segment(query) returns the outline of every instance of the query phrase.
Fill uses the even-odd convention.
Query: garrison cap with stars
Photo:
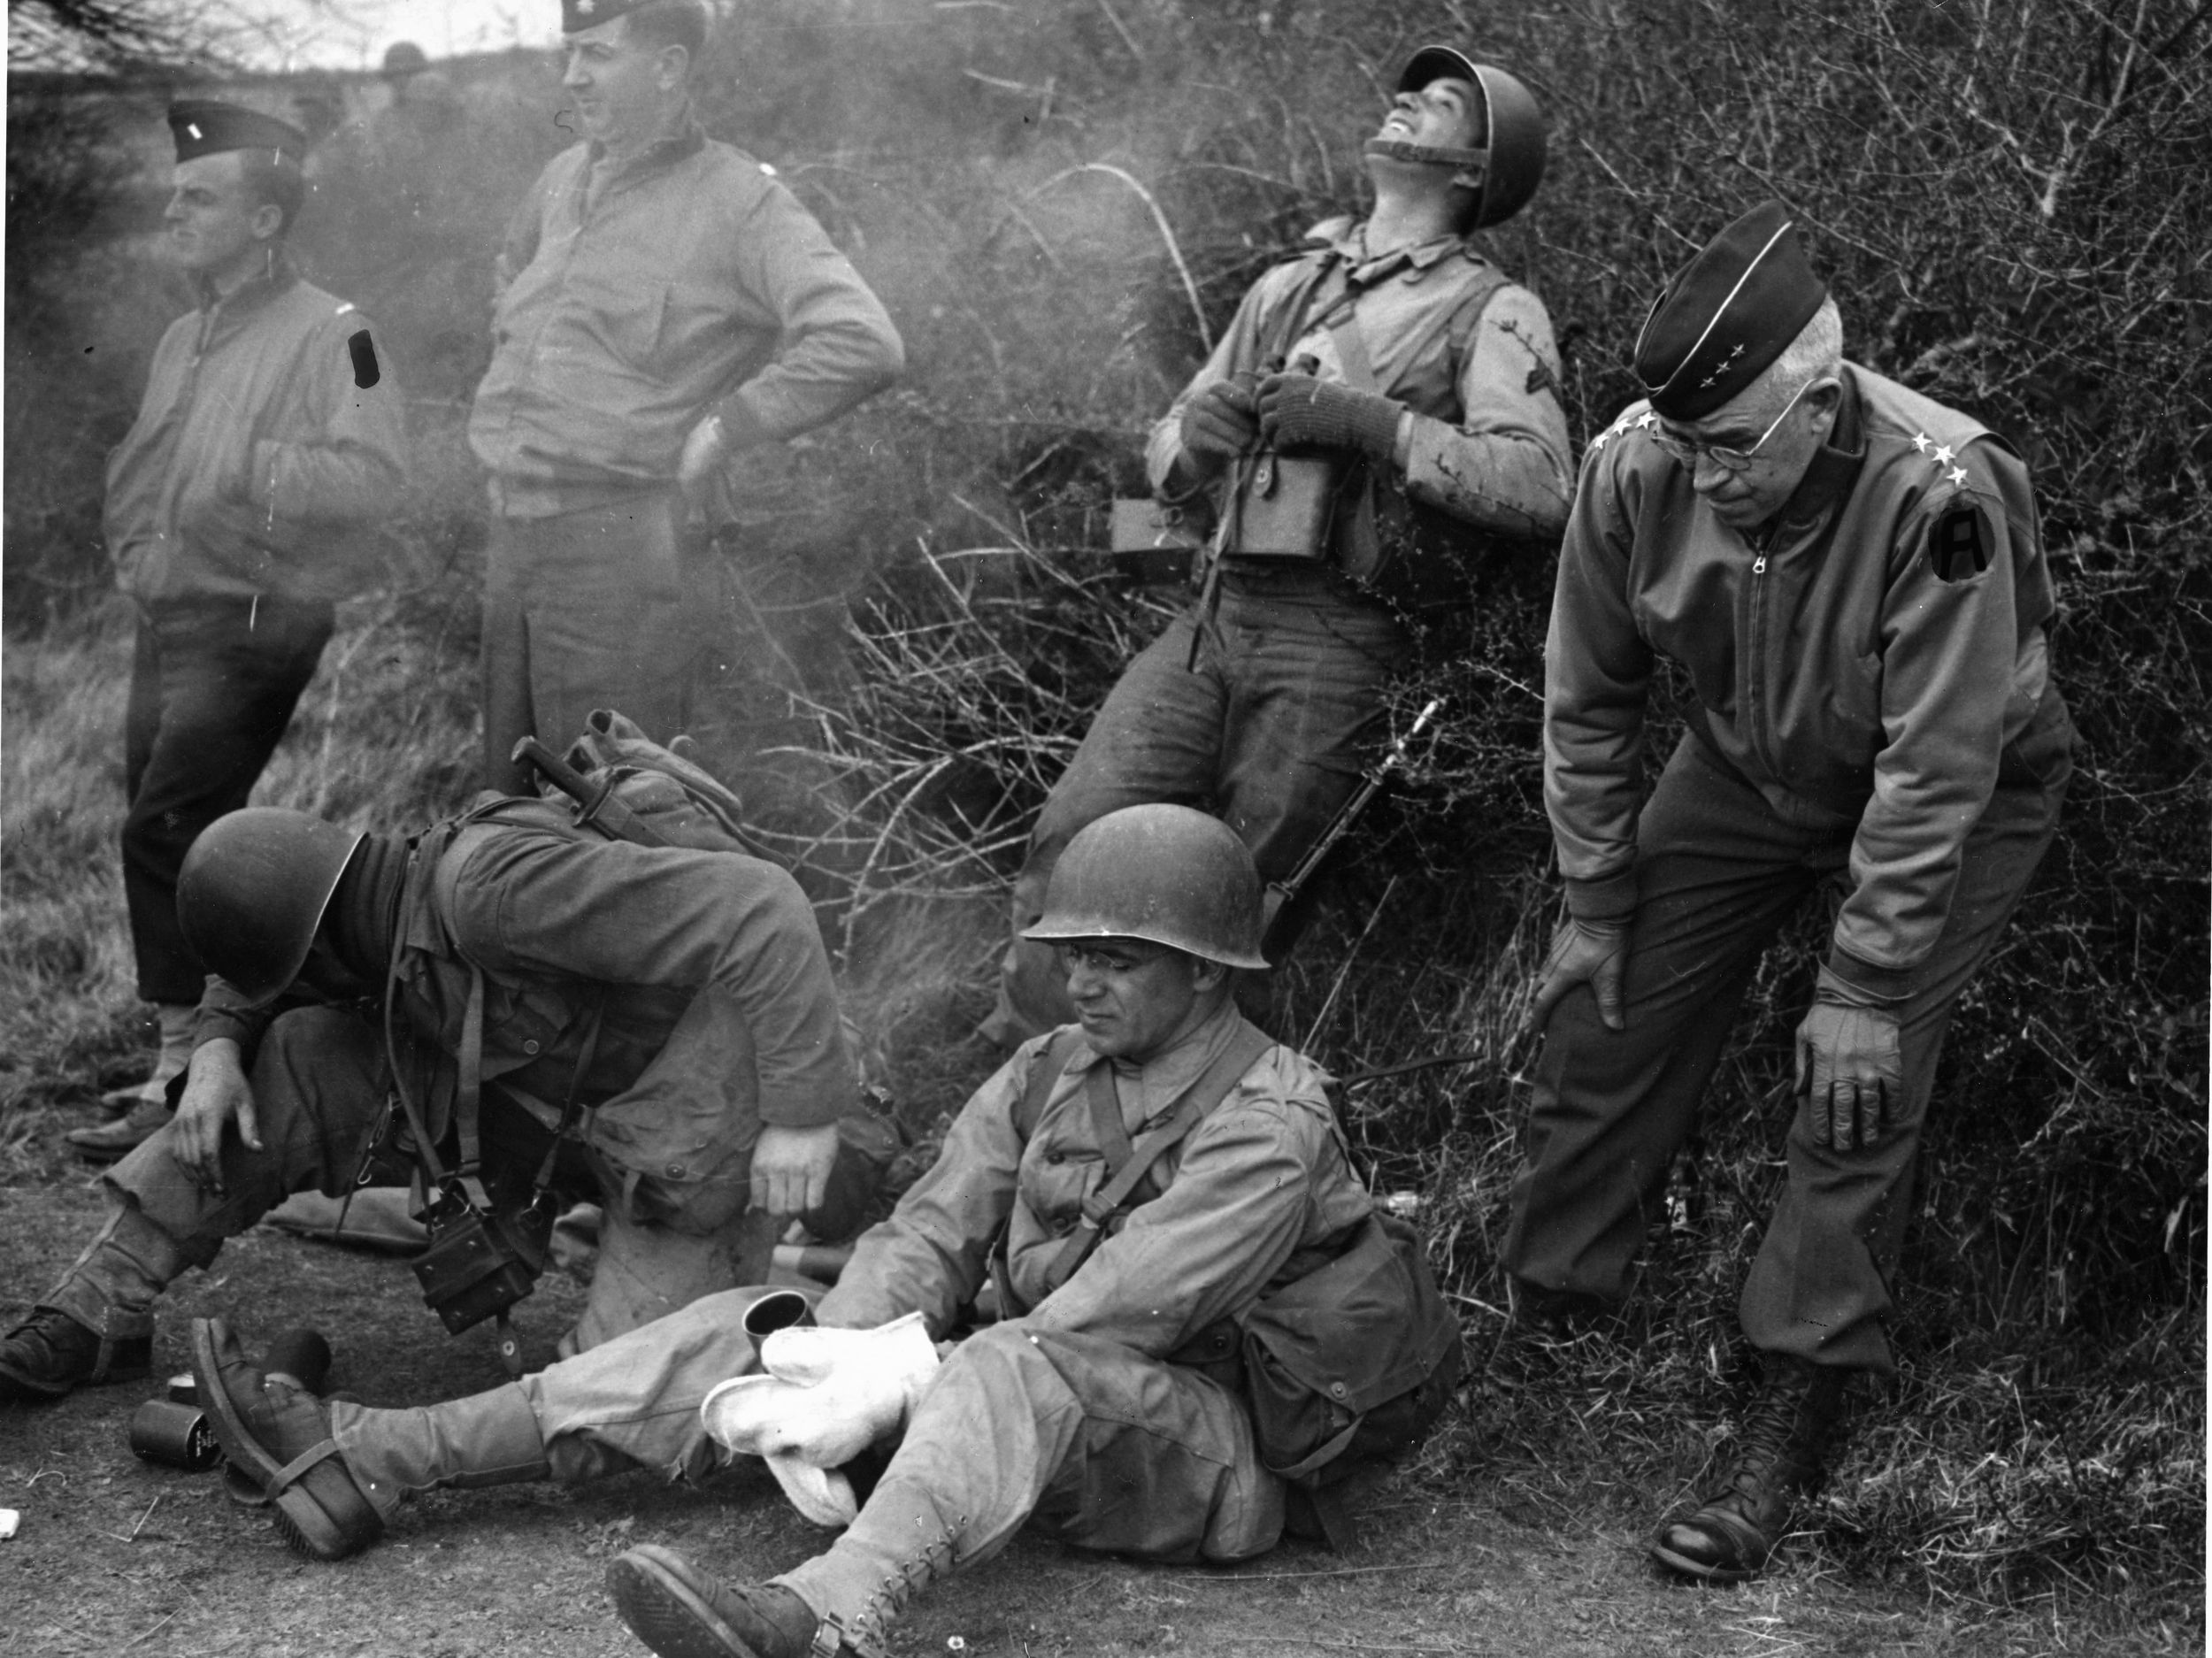
[[[288,122],[236,105],[212,100],[193,100],[173,103],[166,112],[179,164],[227,150],[264,150],[273,152],[278,161],[299,165],[309,148],[306,134]]]
[[[562,0],[562,33],[573,34],[597,27],[640,8],[649,0]]]
[[[1788,211],[1779,201],[1768,201],[1732,222],[1674,276],[1653,305],[1633,349],[1633,365],[1655,411],[1668,419],[1686,422],[1704,418],[1740,393],[1775,361],[1820,309],[1828,290],[1811,269]]]

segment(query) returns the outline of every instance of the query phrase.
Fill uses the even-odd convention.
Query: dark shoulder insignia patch
[[[1928,555],[1933,573],[1944,583],[1967,581],[1985,571],[1989,564],[1990,550],[1981,512],[1971,503],[1961,502],[1949,507],[1934,523],[1929,536]]]

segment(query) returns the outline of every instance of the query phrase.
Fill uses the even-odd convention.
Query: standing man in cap
[[[1066,849],[1036,933],[1061,955],[1078,1023],[1025,1046],[965,1103],[936,1163],[865,1236],[807,1329],[779,1328],[746,1290],[711,1299],[493,1393],[406,1411],[321,1401],[252,1368],[220,1323],[195,1325],[195,1368],[233,1460],[276,1481],[279,1524],[325,1558],[365,1547],[410,1493],[551,1478],[572,1483],[641,1467],[693,1480],[721,1471],[740,1439],[766,1455],[786,1432],[808,1439],[816,1479],[783,1462],[785,1488],[848,1527],[824,1552],[765,1583],[731,1582],[664,1547],[641,1546],[611,1562],[609,1587],[629,1628],[667,1658],[792,1658],[881,1654],[905,1605],[933,1580],[990,1558],[1027,1524],[1076,1547],[1171,1561],[1245,1559],[1271,1547],[1286,1526],[1292,1464],[1240,1371],[1272,1299],[1308,1286],[1310,1359],[1348,1409],[1323,1414],[1333,1455],[1345,1416],[1401,1388],[1422,1391],[1432,1422],[1457,1376],[1458,1330],[1409,1243],[1382,1245],[1404,1270],[1368,1271],[1386,1228],[1351,1169],[1316,1067],[1241,1020],[1230,993],[1230,969],[1256,961],[1262,892],[1248,852],[1218,821],[1185,807],[1147,804],[1102,817]],[[889,1460],[864,1502],[824,1473],[829,1441],[878,1445]],[[814,1381],[782,1399],[764,1378],[725,1386],[790,1340]],[[1002,1285],[1002,1319],[956,1345],[935,1348],[991,1278]],[[763,1425],[788,1410],[768,1442],[740,1428]],[[1424,1430],[1417,1412],[1395,1449]]]
[[[1289,874],[1356,788],[1393,679],[1415,660],[1419,637],[1463,612],[1469,572],[1490,549],[1516,554],[1555,539],[1566,519],[1571,458],[1550,321],[1540,299],[1507,279],[1471,238],[1516,213],[1533,195],[1544,168],[1545,131],[1532,98],[1514,77],[1447,47],[1426,47],[1409,60],[1389,112],[1364,149],[1375,203],[1366,219],[1331,219],[1311,232],[1310,250],[1267,272],[1246,296],[1226,334],[1151,434],[1148,469],[1158,498],[1222,529],[1207,555],[1206,595],[1127,666],[1041,811],[1011,896],[1012,934],[987,1035],[1010,1044],[1070,1017],[1049,951],[1023,937],[1040,912],[1055,862],[1075,833],[1108,811],[1140,801],[1172,801],[1216,811],[1245,840],[1268,882]],[[1304,474],[1319,510],[1293,546],[1256,530],[1272,479]],[[1271,947],[1296,932],[1295,914],[1275,926]]]
[[[1668,1569],[1697,1578],[1736,1582],[1760,1570],[1789,1527],[1793,1498],[1815,1485],[1847,1378],[1894,1370],[1884,1324],[1935,1066],[1952,1007],[2002,930],[2053,834],[2070,767],[2072,725],[2047,664],[2053,590],[2026,468],[2010,445],[1973,419],[1845,360],[1839,309],[1811,270],[1786,209],[1770,202],[1733,223],[1678,273],[1652,307],[1633,363],[1648,393],[1590,445],[1560,565],[1547,654],[1545,783],[1569,911],[1537,983],[1530,1024],[1546,1033],[1503,1258],[1525,1298],[1555,1315],[1618,1301],[1761,953],[1784,921],[1819,890],[1832,905],[1832,943],[1796,1039],[1796,1109],[1786,1137],[1787,1181],[1740,1297],[1743,1331],[1765,1363],[1764,1389],[1741,1429],[1733,1468],[1696,1511],[1663,1529],[1653,1552]],[[1661,653],[1686,669],[1699,705],[1640,810],[1641,740],[1648,689]]]
[[[169,1118],[165,1086],[184,1069],[205,970],[180,933],[174,910],[178,871],[196,836],[219,816],[244,805],[314,671],[333,626],[333,602],[368,587],[380,575],[385,541],[376,526],[395,515],[405,492],[406,445],[400,394],[359,311],[296,276],[285,242],[303,199],[303,134],[282,121],[225,103],[180,102],[168,111],[176,152],[173,194],[165,214],[171,252],[194,284],[198,307],[170,326],[157,349],[138,418],[109,459],[104,530],[120,588],[135,603],[139,622],[125,734],[127,810],[120,842],[140,997],[155,1007],[162,1047],[150,1082],[111,1099],[124,1115],[67,1137],[82,1154],[104,1162],[127,1154]]]
[[[764,165],[703,134],[689,92],[708,25],[702,0],[564,0],[565,84],[582,141],[551,161],[514,219],[502,258],[492,364],[475,395],[469,441],[488,470],[494,517],[487,560],[483,647],[487,786],[511,792],[524,787],[508,758],[515,741],[534,732],[559,746],[595,707],[617,707],[664,742],[687,724],[690,668],[716,607],[699,521],[724,470],[750,449],[810,431],[889,383],[902,367],[902,345],[883,308],[818,225]]]

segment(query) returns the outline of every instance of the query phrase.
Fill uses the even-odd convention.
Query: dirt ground
[[[339,1566],[299,1562],[283,1548],[265,1516],[227,1502],[217,1476],[188,1474],[138,1461],[124,1439],[130,1412],[157,1383],[83,1391],[51,1408],[0,1407],[0,1505],[22,1511],[19,1535],[0,1544],[0,1649],[10,1654],[407,1654],[409,1658],[639,1653],[602,1589],[606,1561],[630,1544],[656,1540],[735,1575],[773,1573],[818,1550],[826,1539],[791,1514],[765,1475],[740,1472],[708,1493],[670,1487],[642,1473],[572,1491],[543,1485],[432,1496],[403,1510],[384,1542]],[[1424,1470],[1394,1475],[1365,1509],[1363,1547],[1348,1559],[1295,1541],[1233,1570],[1170,1568],[1091,1557],[1030,1539],[926,1597],[902,1630],[897,1651],[978,1658],[1051,1654],[1222,1654],[1367,1653],[1614,1658],[1942,1654],[2010,1658],[2052,1653],[2183,1652],[2185,1631],[2129,1627],[2110,1602],[2024,1611],[1934,1604],[1788,1565],[1757,1585],[1714,1592],[1664,1583],[1643,1561],[1647,1515],[1612,1509],[1574,1515],[1532,1506],[1507,1484]],[[163,1304],[156,1377],[185,1368],[188,1318],[220,1313],[254,1338],[303,1323],[326,1332],[336,1350],[331,1382],[373,1403],[419,1402],[472,1392],[501,1379],[487,1327],[447,1339],[398,1263],[261,1230],[233,1241],[210,1271],[188,1275]],[[90,1181],[0,1190],[0,1312],[11,1316],[66,1265],[100,1214]],[[526,1356],[541,1363],[582,1300],[575,1282],[550,1274],[520,1310]]]

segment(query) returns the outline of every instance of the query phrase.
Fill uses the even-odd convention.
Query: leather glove
[[[776,1330],[762,1339],[759,1350],[764,1374],[741,1377],[719,1385],[701,1402],[701,1421],[709,1436],[731,1451],[762,1456],[797,1508],[818,1524],[848,1524],[856,1510],[849,1484],[837,1470],[869,1447],[900,1433],[940,1365],[937,1352],[918,1312],[875,1329],[850,1330],[795,1326]]]
[[[1262,436],[1279,450],[1356,449],[1384,464],[1393,459],[1402,406],[1387,398],[1304,374],[1279,372],[1261,381],[1256,402]]]
[[[1878,1140],[1903,1095],[1899,1017],[1895,1003],[1853,985],[1823,967],[1812,1006],[1795,1037],[1795,1090],[1806,1102],[1815,1143],[1844,1152],[1872,1146]]]
[[[1570,916],[1556,932],[1538,977],[1531,1008],[1515,1040],[1542,1031],[1558,1003],[1578,985],[1589,983],[1595,997],[1601,1018],[1609,1031],[1623,1031],[1622,988],[1628,956],[1629,920],[1585,920]]]
[[[1210,474],[1255,445],[1259,430],[1249,376],[1213,382],[1187,402],[1183,410],[1180,436],[1184,459],[1196,471]]]

